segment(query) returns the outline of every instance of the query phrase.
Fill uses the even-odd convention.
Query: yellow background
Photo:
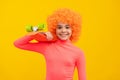
[[[46,23],[46,19],[48,15],[49,15],[55,10],[59,8],[65,8],[63,7],[69,8],[75,11],[80,13],[82,17],[82,32],[80,40],[75,44],[77,46],[84,50],[86,58],[87,68],[87,80],[120,80],[120,50],[119,45],[120,45],[119,41],[120,41],[119,37],[120,21],[120,13],[119,4],[120,6],[119,0],[0,0],[0,80],[45,80],[45,72],[46,70],[44,57],[41,55],[37,53],[28,51],[21,50],[15,47],[14,48],[13,42],[20,37],[21,37],[27,33],[25,30],[25,25],[29,24],[34,25],[36,25],[41,22]],[[75,80],[77,80],[77,70],[75,70],[74,79]]]

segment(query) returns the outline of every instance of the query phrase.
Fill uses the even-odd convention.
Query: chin
[[[69,37],[63,37],[59,36],[57,37],[61,40],[69,40]]]
[[[68,39],[59,39],[64,41]]]
[[[60,38],[60,40],[68,40],[68,38]]]

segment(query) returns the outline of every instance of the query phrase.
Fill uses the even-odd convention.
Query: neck
[[[64,40],[58,39],[57,41],[61,43],[67,43],[72,42],[68,39],[69,40]]]

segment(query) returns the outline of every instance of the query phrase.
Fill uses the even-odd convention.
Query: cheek
[[[69,30],[69,33],[72,34],[72,30]]]
[[[60,31],[57,29],[56,30],[56,35],[58,35]]]
[[[63,30],[60,29],[56,29],[56,33],[59,33]]]

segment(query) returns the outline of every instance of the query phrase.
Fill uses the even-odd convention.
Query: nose
[[[63,27],[62,32],[66,32],[66,29],[64,28]]]

